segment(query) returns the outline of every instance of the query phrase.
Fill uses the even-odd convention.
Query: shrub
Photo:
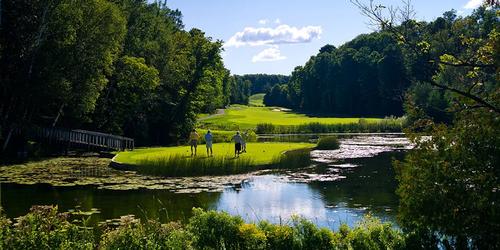
[[[261,221],[259,224],[259,228],[263,231],[266,237],[267,241],[267,249],[285,250],[294,249],[298,249],[297,243],[294,239],[294,233],[293,228],[287,225],[278,225],[272,224],[266,221]]]
[[[189,220],[188,228],[193,235],[194,246],[199,249],[203,249],[207,247],[218,249],[238,249],[241,243],[240,228],[243,224],[243,219],[238,216],[232,216],[225,212],[207,211],[197,208],[193,208],[193,217]]]
[[[337,233],[326,228],[319,228],[311,222],[301,217],[293,217],[290,223],[283,225],[272,224],[266,221],[262,221],[257,224],[245,223],[241,217],[229,215],[225,212],[207,211],[197,208],[193,209],[193,216],[185,227],[179,223],[173,222],[163,224],[153,220],[142,222],[132,216],[122,216],[118,225],[106,225],[100,230],[78,226],[73,223],[68,222],[66,213],[57,213],[57,207],[46,206],[42,207],[36,206],[26,215],[19,218],[17,223],[13,224],[3,216],[0,216],[0,249],[273,249],[282,250],[299,249],[403,249],[407,247],[418,247],[418,239],[411,239],[410,245],[406,245],[408,236],[386,224],[368,216],[352,230],[346,225],[342,225]],[[437,248],[430,244],[426,248]],[[411,237],[420,237],[414,233]],[[94,243],[98,241],[99,245]]]
[[[103,249],[183,249],[190,249],[191,244],[190,239],[190,234],[183,229],[181,224],[173,222],[166,224],[161,224],[156,221],[148,221],[145,223],[141,223],[139,219],[135,219],[131,216],[121,216],[119,227],[115,229],[111,228],[107,228],[101,238],[100,248]]]
[[[390,224],[385,223],[381,223],[380,220],[374,218],[368,215],[351,231],[347,237],[350,246],[354,249],[405,249],[405,236],[399,231],[393,229]]]
[[[67,213],[58,213],[58,206],[33,206],[27,215],[17,218],[15,223],[12,227],[10,232],[3,229],[1,230],[11,234],[5,238],[4,244],[10,249],[92,249],[95,247],[93,231],[91,228],[81,227],[69,222]]]
[[[340,146],[340,144],[337,137],[335,136],[329,136],[325,137],[321,137],[318,142],[317,145],[316,149],[323,150],[335,150],[339,148]]]
[[[11,223],[11,221],[4,216],[2,208],[0,206],[0,249],[6,249],[7,247],[6,243],[11,233],[10,229]]]

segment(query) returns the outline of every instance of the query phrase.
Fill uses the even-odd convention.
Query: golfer
[[[193,156],[193,151],[195,157],[197,152],[197,147],[199,136],[199,135],[194,128],[189,136],[189,140],[191,148],[191,156]],[[194,147],[194,152],[193,150]]]
[[[212,148],[213,144],[213,137],[210,130],[209,129],[205,135],[205,139],[207,151],[207,156],[213,156],[213,152]],[[209,153],[210,151],[210,155]]]
[[[235,143],[235,157],[239,157],[239,155],[241,152],[241,148],[243,139],[242,138],[239,131],[233,136],[232,140],[233,139]]]

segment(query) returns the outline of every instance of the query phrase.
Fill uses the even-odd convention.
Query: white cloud
[[[464,7],[466,9],[473,9],[477,8],[482,5],[483,1],[484,0],[469,0]]]
[[[283,60],[287,58],[281,54],[281,51],[280,51],[278,46],[272,46],[272,47],[265,49],[259,53],[257,55],[253,56],[252,61],[254,63],[259,62],[270,61],[274,61]]]
[[[246,27],[242,32],[238,32],[229,39],[225,45],[227,48],[232,46],[237,47],[248,45],[250,46],[271,45],[297,43],[306,43],[310,42],[314,39],[320,38],[322,31],[321,26],[308,26],[300,28],[290,26],[283,24],[285,25],[280,25],[274,28],[267,28],[263,27],[259,28],[251,27]]]
[[[267,19],[262,19],[258,21],[259,24],[264,25],[268,23],[270,21]]]
[[[274,23],[277,24],[281,24],[281,20],[278,18],[276,19],[275,19]]]

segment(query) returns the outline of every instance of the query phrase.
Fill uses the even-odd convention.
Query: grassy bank
[[[45,206],[38,206],[31,209],[30,213],[12,221],[0,214],[0,249],[287,249],[403,249],[412,247],[407,245],[407,237],[401,232],[392,228],[390,224],[383,224],[373,218],[367,217],[357,226],[353,228],[343,225],[339,231],[332,231],[326,228],[319,228],[309,221],[299,217],[295,217],[281,225],[272,224],[266,221],[255,223],[245,223],[241,217],[230,215],[224,212],[206,211],[199,209],[194,209],[194,215],[187,224],[173,222],[166,224],[162,224],[155,220],[141,221],[131,216],[124,216],[115,224],[106,224],[98,228],[89,227],[85,223],[85,216],[76,217],[67,213],[59,213],[57,207]]]
[[[232,105],[230,108],[226,109],[224,114],[201,121],[200,122],[199,127],[223,130],[238,130],[255,129],[257,125],[264,122],[276,126],[296,126],[313,123],[330,125],[335,124],[358,124],[361,118],[346,118],[324,117],[313,117],[276,107],[252,107],[241,105]],[[365,118],[362,122],[371,123],[375,123],[382,120],[381,118]]]
[[[309,156],[309,150],[315,146],[315,144],[305,143],[247,143],[247,152],[242,154],[237,158],[234,157],[234,144],[230,143],[217,143],[213,145],[214,157],[207,157],[205,145],[198,145],[198,156],[192,158],[189,146],[138,149],[133,151],[118,153],[114,160],[119,163],[131,165],[135,167],[139,173],[166,176],[191,176],[214,175],[224,175],[245,173],[263,169],[278,168],[287,168],[286,162],[293,162],[284,158],[290,157],[296,157],[300,159],[294,151],[299,149],[303,149],[307,151],[307,159]],[[306,167],[308,162],[304,161],[297,162],[290,164],[290,168],[297,168],[301,163],[301,167]],[[285,151],[290,153],[283,154]]]

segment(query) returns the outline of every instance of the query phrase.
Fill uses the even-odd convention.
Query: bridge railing
[[[119,151],[130,150],[134,150],[134,139],[115,135],[91,131],[77,129],[73,130],[60,128],[33,128],[30,135],[36,139],[41,139],[63,143],[67,143],[71,145],[76,145],[115,150]]]

